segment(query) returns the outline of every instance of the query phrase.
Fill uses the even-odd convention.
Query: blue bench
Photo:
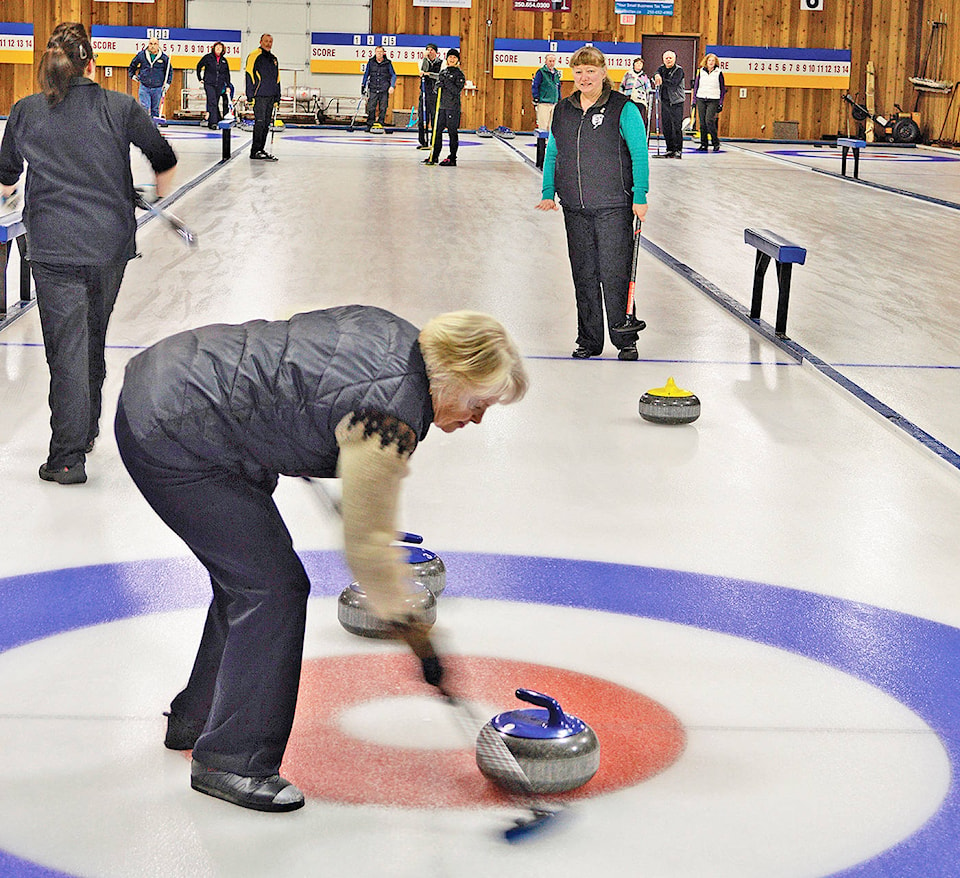
[[[26,247],[26,232],[20,209],[5,215],[0,215],[0,247],[2,247],[2,263],[0,273],[0,324],[6,320],[9,310],[7,302],[7,268],[9,261],[11,242],[16,241],[20,256],[20,296],[19,307],[21,308],[31,301],[31,276]]]
[[[221,120],[218,125],[222,133],[222,160],[225,161],[231,158],[231,130],[234,122]]]
[[[853,153],[854,163],[853,175],[854,179],[859,179],[859,159],[860,149],[867,147],[866,141],[853,138],[837,138],[837,145],[841,147],[842,152],[841,175],[846,176],[847,157],[848,151],[852,149]]]
[[[807,250],[766,229],[744,229],[744,242],[757,249],[750,318],[759,321],[760,317],[764,276],[771,259],[775,261],[778,281],[779,293],[775,330],[776,335],[781,338],[786,338],[786,328],[792,270],[794,264],[804,264]]]

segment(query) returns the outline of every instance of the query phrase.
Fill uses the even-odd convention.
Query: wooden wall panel
[[[81,21],[89,30],[93,25],[151,27],[185,27],[185,0],[157,0],[151,3],[101,2],[95,0],[2,0],[2,20],[34,23],[34,65],[20,65],[0,64],[0,113],[7,115],[15,100],[37,91],[36,68],[50,35],[57,24],[66,21]],[[125,68],[113,68],[113,76],[107,77],[102,70],[98,70],[97,81],[104,87],[136,95]],[[168,116],[178,108],[182,74],[175,70],[166,108]]]

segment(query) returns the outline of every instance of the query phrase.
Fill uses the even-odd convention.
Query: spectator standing
[[[227,60],[225,56],[225,45],[219,41],[213,44],[211,51],[202,57],[198,63],[196,69],[198,77],[204,86],[206,98],[207,127],[216,131],[221,117],[219,105],[221,95],[225,92],[230,81],[230,72]]]
[[[666,153],[661,157],[682,159],[683,139],[682,127],[684,114],[683,110],[685,99],[685,74],[682,67],[677,65],[675,52],[667,50],[663,55],[663,63],[655,73],[654,82],[659,90],[661,117],[666,145]]]
[[[418,149],[424,150],[430,148],[429,134],[432,132],[436,110],[436,100],[438,79],[442,66],[442,61],[439,56],[437,44],[427,43],[425,59],[421,62],[421,76],[418,119]]]
[[[457,166],[458,134],[461,112],[461,94],[466,82],[464,74],[459,68],[460,54],[457,49],[450,49],[446,56],[446,66],[439,75],[438,86],[439,91],[437,121],[433,135],[433,147],[430,157],[423,162],[428,165],[436,165],[442,148],[443,132],[446,127],[449,133],[449,156],[438,164],[444,167],[453,167]]]
[[[387,58],[384,46],[377,46],[373,57],[369,59],[364,71],[361,87],[362,91],[369,89],[368,93],[366,110],[367,118],[366,130],[370,131],[373,126],[377,125],[382,128],[385,124],[387,111],[396,83],[396,74],[391,61]]]
[[[652,91],[652,85],[649,78],[643,70],[644,61],[639,57],[634,60],[631,70],[627,71],[622,81],[620,90],[638,106],[649,137],[650,123],[649,107],[651,103]]]
[[[160,109],[165,93],[172,81],[173,70],[168,56],[161,51],[158,38],[154,37],[148,41],[147,46],[134,57],[128,68],[129,74],[134,81],[139,83],[138,99],[140,104],[152,118],[160,117]]]
[[[697,151],[704,152],[708,150],[708,138],[712,140],[713,151],[718,153],[720,149],[718,133],[718,115],[722,110],[726,90],[723,72],[720,70],[718,57],[711,52],[705,56],[693,86],[700,126],[700,145]]]
[[[604,309],[610,338],[619,350],[619,360],[638,360],[637,333],[614,333],[613,328],[625,320],[633,250],[634,220],[642,220],[647,213],[648,153],[645,127],[637,105],[611,88],[602,51],[587,45],[575,52],[570,61],[576,91],[557,104],[545,153],[540,210],[557,210],[556,196],[561,200],[577,305],[578,325],[577,346],[571,355],[579,360],[601,355],[604,345]]]
[[[248,101],[253,103],[254,119],[254,128],[251,146],[250,158],[256,160],[277,161],[277,158],[265,150],[267,135],[273,119],[274,107],[280,100],[279,66],[277,57],[272,53],[273,37],[269,34],[263,34],[260,39],[259,47],[248,55],[245,70],[246,97]]]
[[[105,335],[128,260],[136,256],[133,182],[130,161],[130,144],[144,152],[156,176],[157,193],[162,196],[169,193],[177,157],[136,100],[120,92],[101,88],[95,81],[95,56],[84,25],[64,22],[54,29],[38,66],[38,77],[42,92],[20,99],[11,110],[0,147],[0,190],[4,196],[11,193],[27,163],[23,218],[26,228],[45,352],[50,374],[49,396],[51,437],[47,459],[38,471],[41,479],[62,484],[79,484],[86,481],[85,461],[98,435],[105,367]]]
[[[549,132],[555,107],[560,98],[560,89],[561,73],[556,68],[556,55],[547,53],[544,64],[535,74],[531,86],[533,102],[535,106],[537,129],[544,132]]]

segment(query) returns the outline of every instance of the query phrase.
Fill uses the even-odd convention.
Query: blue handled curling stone
[[[559,703],[548,695],[522,688],[516,690],[516,698],[546,709],[523,709],[504,712],[492,718],[480,732],[480,738],[491,728],[502,738],[530,782],[530,791],[537,794],[562,792],[582,786],[594,776],[600,766],[600,744],[593,730],[581,719],[563,711]],[[488,758],[489,748],[477,746],[477,764],[483,775],[504,788],[516,790],[516,766],[505,766],[493,757]]]
[[[446,573],[445,566],[441,558],[435,553],[417,546],[404,546],[407,556],[406,562],[411,566],[411,578],[417,583],[427,588],[436,599],[444,591],[446,583]]]
[[[378,639],[388,639],[393,636],[386,622],[376,615],[371,606],[368,596],[356,581],[341,592],[338,602],[338,619],[343,627],[349,632],[363,637]],[[436,599],[424,585],[416,584],[416,590],[406,598],[406,606],[404,615],[411,615],[431,626],[436,622]]]
[[[679,388],[671,376],[665,387],[648,390],[639,400],[639,413],[642,418],[651,422],[665,424],[684,424],[694,422],[700,415],[701,407],[699,399],[690,391]]]

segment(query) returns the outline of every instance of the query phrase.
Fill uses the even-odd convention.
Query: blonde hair
[[[715,67],[719,67],[719,59],[717,55],[713,53],[707,53],[704,57],[700,65],[702,69],[707,69],[707,63],[708,59],[713,58],[715,63]]]
[[[606,64],[605,57],[602,51],[593,46],[588,45],[580,48],[572,55],[568,66],[572,69],[578,66],[593,66],[601,68],[606,72]],[[613,84],[609,76],[605,73],[603,85],[604,89],[611,89]]]
[[[494,399],[503,405],[519,401],[526,392],[529,382],[518,350],[504,327],[490,315],[471,311],[458,311],[442,314],[432,319],[421,330],[419,341],[432,389],[440,396],[454,395],[461,398],[469,396],[479,399]]]

